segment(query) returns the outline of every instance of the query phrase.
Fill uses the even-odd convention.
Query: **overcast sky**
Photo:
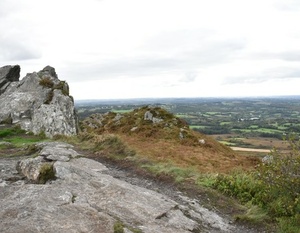
[[[278,95],[300,95],[300,0],[294,0],[87,0],[0,0],[0,66],[17,64],[21,66],[21,77],[34,71],[38,71],[47,65],[54,66],[59,78],[68,82],[74,99],[93,99],[163,97],[261,96]]]

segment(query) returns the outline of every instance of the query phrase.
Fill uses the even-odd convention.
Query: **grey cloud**
[[[300,61],[300,51],[287,51],[289,52],[285,52],[277,54],[278,58],[281,58],[282,60],[291,61]]]
[[[188,72],[186,73],[185,73],[184,77],[181,79],[179,81],[187,83],[195,81],[198,75],[197,72]]]
[[[297,0],[289,0],[281,1],[277,0],[274,4],[275,8],[279,9],[277,10],[286,11],[296,11],[300,10],[300,2]]]
[[[181,80],[191,80],[196,77],[188,73],[192,71],[222,63],[226,63],[238,58],[240,53],[246,46],[245,40],[215,40],[209,36],[209,38],[199,32],[188,31],[170,32],[161,35],[155,39],[152,39],[139,48],[139,55],[134,56],[132,53],[130,57],[120,57],[116,59],[108,60],[100,60],[96,63],[84,64],[80,63],[76,64],[70,64],[71,69],[67,72],[73,72],[72,77],[79,76],[83,76],[89,79],[99,79],[116,78],[123,75],[133,77],[170,73],[175,72],[187,76]],[[176,36],[173,40],[170,38]]]
[[[284,61],[292,61],[290,62],[300,61],[300,50],[293,50],[293,51],[275,52],[266,52],[250,54],[247,55],[247,58],[258,60],[259,60],[278,59]]]
[[[251,75],[228,77],[224,79],[223,84],[231,85],[232,84],[255,84],[265,82],[274,79],[300,79],[300,68],[296,68],[280,67],[281,68],[277,68],[266,70],[261,73]]]
[[[89,80],[118,78],[121,76],[129,76],[134,77],[157,74],[165,71],[169,71],[174,69],[178,64],[178,60],[170,58],[156,58],[136,57],[138,58],[130,59],[126,58],[102,61],[95,63],[84,64],[82,63],[71,63],[67,65],[67,70],[62,71],[66,74],[71,77],[73,81],[82,81],[80,77],[85,77],[85,80]]]
[[[35,48],[28,43],[24,38],[14,39],[9,38],[7,39],[2,37],[2,39],[0,36],[0,59],[4,61],[25,60],[32,59],[36,59],[41,57],[41,53]]]

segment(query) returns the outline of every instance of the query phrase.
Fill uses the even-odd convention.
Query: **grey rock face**
[[[153,115],[150,111],[146,111],[144,115],[144,120],[148,120],[152,121],[153,119]]]
[[[5,66],[1,68],[0,69],[0,95],[4,92],[11,83],[12,82],[14,82],[19,81],[20,73],[20,66],[16,65],[17,66]]]
[[[6,123],[19,124],[24,129],[32,132],[36,134],[43,132],[49,137],[58,134],[69,135],[73,135],[77,133],[77,118],[74,107],[73,98],[69,94],[69,88],[67,83],[58,79],[54,68],[47,66],[41,72],[28,74],[19,82],[17,72],[21,69],[13,68],[9,69],[14,71],[7,72],[8,68],[4,67],[0,69],[0,74],[4,73],[0,78],[0,80],[13,80],[6,88],[4,93],[0,94],[0,123]]]
[[[0,226],[1,232],[12,233],[30,232],[34,233],[41,232],[49,233],[78,232],[91,232],[114,233],[114,224],[119,221],[125,225],[124,232],[135,232],[139,230],[144,233],[158,233],[219,232],[252,232],[239,229],[231,225],[228,221],[217,214],[199,205],[198,201],[184,196],[180,196],[185,206],[167,196],[151,190],[137,186],[115,178],[108,174],[110,169],[96,161],[81,157],[76,159],[71,156],[69,161],[52,161],[56,179],[43,185],[39,184],[29,184],[22,180],[17,180],[19,176],[15,171],[16,160],[0,158]],[[47,162],[43,154],[53,154],[68,155],[73,147],[65,143],[55,142],[47,142],[36,145],[40,150],[37,158],[26,159],[19,162],[18,169],[22,175],[30,179],[36,174],[36,169],[29,169],[32,164],[38,167]],[[51,153],[50,147],[54,148]]]
[[[162,119],[158,117],[154,117],[152,113],[150,111],[146,111],[144,115],[144,120],[148,120],[153,122],[155,124],[162,122],[163,122],[163,119]]]

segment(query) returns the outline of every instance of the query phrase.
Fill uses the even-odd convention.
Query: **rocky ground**
[[[124,232],[164,233],[211,232],[263,232],[233,223],[231,218],[217,211],[210,210],[201,206],[203,201],[179,191],[172,183],[159,181],[149,178],[142,177],[128,169],[123,169],[108,162],[104,164],[81,155],[69,144],[54,142],[37,144],[38,151],[33,158],[16,157],[12,158],[0,157],[0,226],[1,232],[13,233],[24,232],[90,232],[117,233],[117,224],[122,225]],[[40,175],[43,164],[51,164],[54,168],[56,179],[48,181],[44,184],[38,184],[37,180]]]

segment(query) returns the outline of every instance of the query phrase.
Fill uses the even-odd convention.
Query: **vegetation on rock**
[[[51,88],[53,88],[54,84],[54,82],[48,77],[42,77],[39,82],[40,85],[44,87]]]
[[[54,180],[55,178],[55,173],[53,168],[53,164],[51,163],[43,163],[40,169],[40,173],[38,178],[38,182],[41,184],[45,184],[46,182],[50,180]]]

